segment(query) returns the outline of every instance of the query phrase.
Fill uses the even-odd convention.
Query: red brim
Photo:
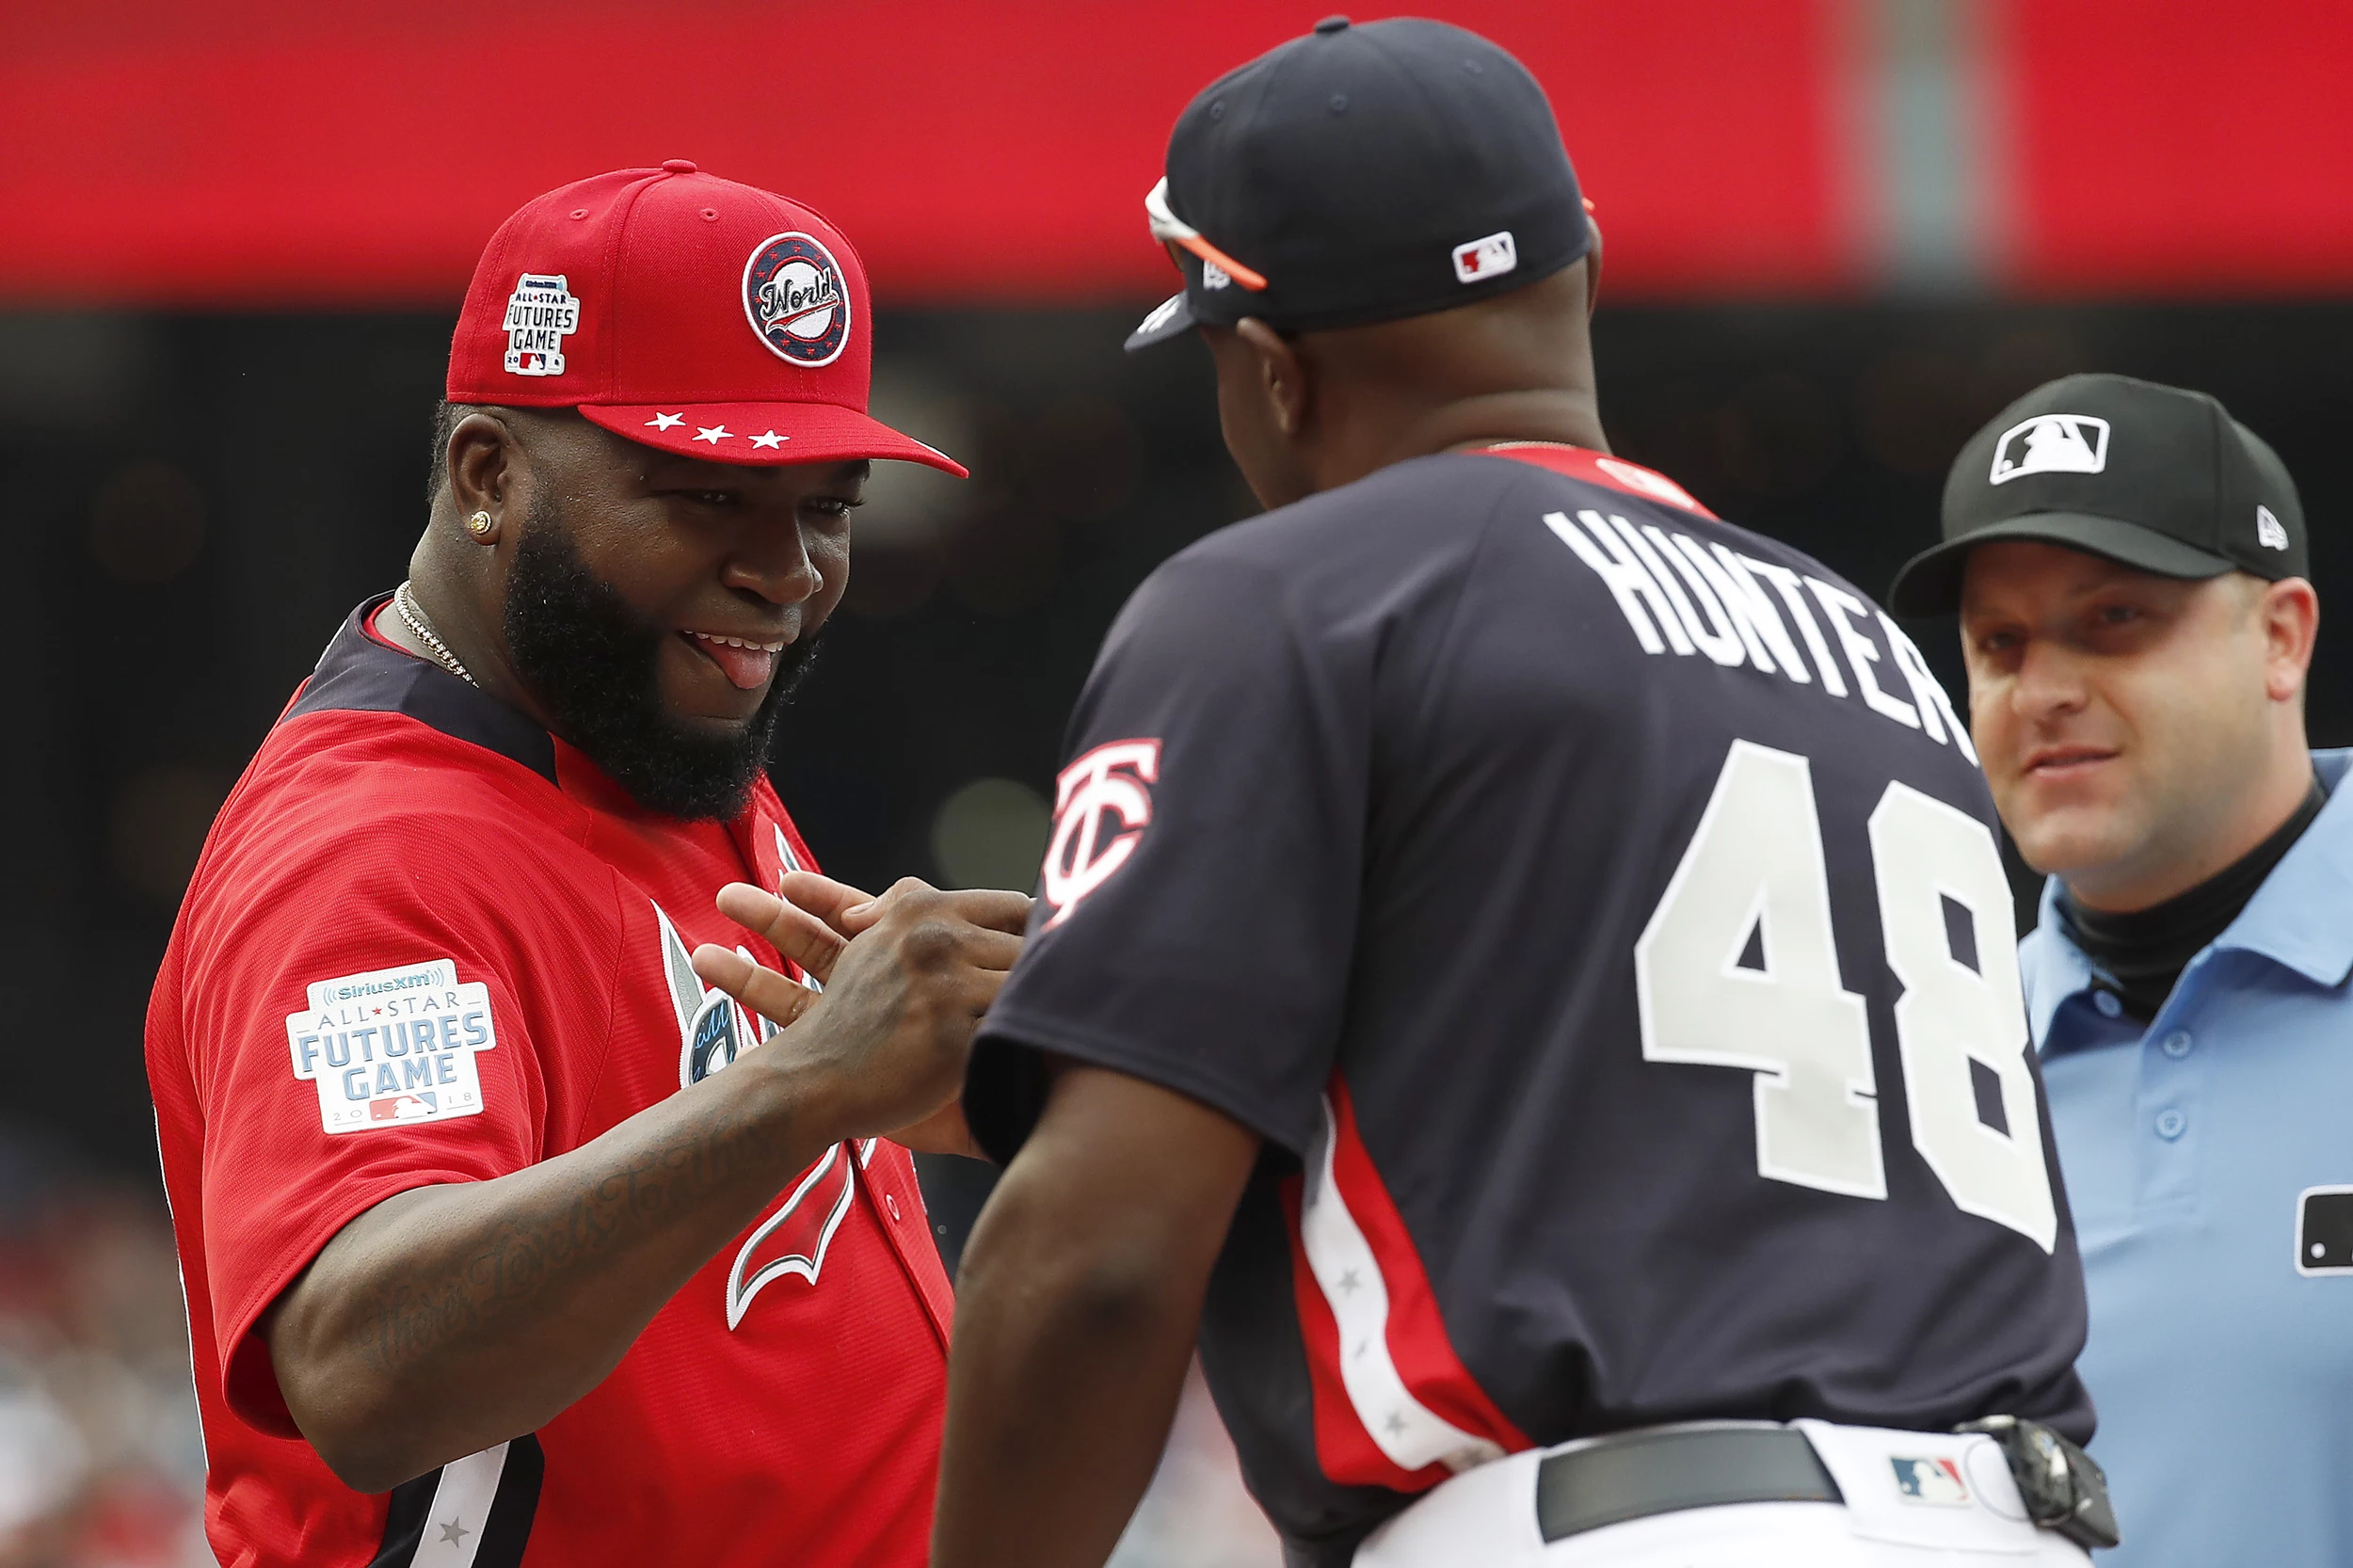
[[[630,440],[675,454],[731,464],[771,466],[872,459],[897,459],[923,464],[967,478],[968,470],[945,455],[855,409],[832,404],[771,402],[637,406],[583,406],[579,411],[589,421]]]

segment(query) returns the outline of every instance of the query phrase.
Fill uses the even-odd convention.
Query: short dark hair
[[[438,404],[433,417],[428,469],[427,509],[438,504],[447,485],[446,452],[456,424],[473,409],[472,406],[453,403],[445,399]]]

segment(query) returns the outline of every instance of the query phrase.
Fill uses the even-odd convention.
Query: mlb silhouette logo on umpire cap
[[[1998,485],[2030,474],[2045,472],[2098,473],[2105,470],[2110,426],[2105,419],[2081,414],[2053,413],[2038,415],[2010,427],[1996,443],[1989,482]]]

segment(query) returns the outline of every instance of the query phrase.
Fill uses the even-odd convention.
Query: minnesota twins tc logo
[[[1149,786],[1157,777],[1160,742],[1155,738],[1112,743],[1094,748],[1064,768],[1058,776],[1056,818],[1043,870],[1045,899],[1057,908],[1045,928],[1060,924],[1080,901],[1097,888],[1129,858],[1153,813]],[[1120,829],[1107,839],[1102,826],[1106,813],[1117,818]]]
[[[772,236],[754,249],[745,266],[742,294],[748,321],[764,344],[782,359],[812,368],[831,363],[844,350],[851,328],[850,309],[843,273],[833,256],[822,243],[806,232],[792,232]]]

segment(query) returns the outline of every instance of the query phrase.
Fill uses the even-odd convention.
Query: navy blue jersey
[[[2089,1438],[2093,1414],[2073,1367],[2086,1330],[2081,1277],[2024,1013],[1993,810],[1961,723],[1914,647],[1855,588],[1801,552],[1716,520],[1663,476],[1576,448],[1522,445],[1417,459],[1210,536],[1156,572],[1115,623],[1075,715],[1031,942],[984,1028],[967,1091],[975,1133],[1009,1159],[1037,1113],[1041,1049],[1181,1090],[1258,1131],[1268,1145],[1212,1279],[1200,1349],[1252,1488],[1303,1560],[1340,1563],[1366,1531],[1453,1471],[1528,1446],[1691,1417],[1810,1417],[1928,1431],[2006,1411]]]

